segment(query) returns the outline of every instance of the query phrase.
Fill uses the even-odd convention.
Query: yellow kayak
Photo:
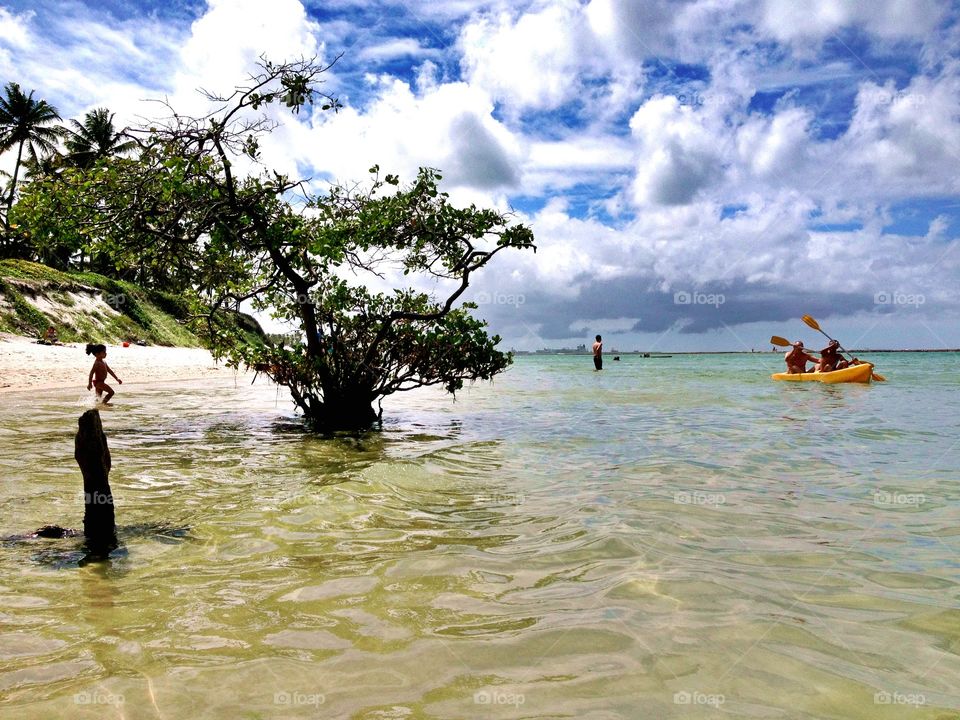
[[[824,373],[818,372],[792,374],[784,372],[771,374],[771,378],[775,380],[782,380],[794,382],[804,382],[815,381],[825,383],[850,383],[854,382],[869,383],[874,366],[868,362],[838,370]]]

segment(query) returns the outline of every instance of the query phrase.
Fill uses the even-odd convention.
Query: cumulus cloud
[[[385,171],[398,173],[405,178],[411,178],[422,165],[444,170],[449,184],[486,191],[514,186],[519,176],[519,163],[523,153],[521,144],[507,128],[491,116],[493,105],[486,93],[463,82],[429,86],[420,92],[403,81],[384,76],[369,78],[376,92],[363,113],[349,107],[339,113],[316,116],[314,126],[297,128],[293,142],[316,170],[342,180],[363,177],[370,165],[379,164]],[[489,200],[489,194],[479,194],[479,198]]]
[[[200,102],[195,90],[205,88],[220,92],[233,87],[256,69],[257,60],[261,55],[275,62],[318,56],[323,57],[323,47],[317,38],[320,25],[308,18],[305,8],[299,0],[275,0],[267,6],[257,0],[208,0],[207,11],[192,24],[189,35],[180,51],[180,64],[174,80],[178,103]]]
[[[718,180],[723,172],[714,136],[704,124],[703,119],[691,106],[681,105],[677,98],[659,96],[649,100],[636,111],[630,121],[630,128],[638,144],[637,174],[634,183],[634,198],[639,204],[681,205],[690,203],[699,191]]]
[[[490,130],[485,127],[483,119],[475,114],[465,113],[453,119],[450,127],[451,149],[448,164],[444,165],[447,170],[447,180],[453,184],[482,188],[497,188],[516,185],[518,173],[507,153]]]
[[[955,168],[960,156],[960,67],[955,62],[948,65],[939,77],[918,77],[900,91],[890,81],[881,86],[869,81],[862,83],[857,94],[855,110],[844,142],[852,160],[882,188],[906,194],[957,192],[958,184]]]
[[[685,5],[692,4],[686,0],[648,0],[644,2],[634,2],[630,0],[591,0],[585,12],[590,27],[602,46],[615,53],[633,58],[640,61],[669,52],[675,37],[673,29]]]
[[[736,136],[737,149],[742,165],[757,177],[789,182],[790,177],[805,161],[805,154],[810,144],[808,129],[813,119],[809,111],[802,108],[792,108],[769,116],[752,116],[738,130]]]
[[[572,99],[578,91],[577,77],[583,61],[579,25],[580,7],[572,0],[563,0],[538,11],[520,14],[516,20],[511,12],[502,12],[494,16],[481,15],[465,25],[460,34],[459,45],[462,50],[461,64],[468,83],[487,90],[493,97],[509,102],[511,108],[554,108]]]

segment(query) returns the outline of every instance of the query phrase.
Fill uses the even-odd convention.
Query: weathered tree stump
[[[113,498],[108,478],[111,467],[111,458],[98,409],[84,411],[78,422],[79,428],[75,438],[75,459],[81,469],[83,480],[85,509],[84,518],[84,535],[90,545],[98,547],[116,546],[115,516]]]

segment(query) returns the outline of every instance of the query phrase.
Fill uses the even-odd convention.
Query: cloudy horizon
[[[848,347],[960,348],[960,180],[960,12],[952,2],[733,0],[607,0],[510,3],[481,0],[442,0],[427,3],[275,0],[96,2],[0,2],[0,60],[3,76],[56,106],[65,120],[106,105],[123,125],[157,112],[148,99],[164,98],[188,112],[201,106],[197,88],[224,90],[242,81],[261,53],[276,61],[304,56],[336,61],[323,88],[344,103],[341,112],[278,113],[279,128],[263,146],[267,166],[322,182],[363,180],[371,164],[411,180],[420,165],[439,168],[453,200],[511,209],[535,231],[538,253],[503,253],[476,280],[470,293],[507,348],[574,347],[599,333],[620,350],[765,350],[771,333],[818,344],[818,336],[798,319],[808,312]]]

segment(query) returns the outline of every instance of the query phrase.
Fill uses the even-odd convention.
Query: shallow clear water
[[[0,554],[0,718],[516,717],[533,718],[960,718],[960,471],[960,357],[946,354],[877,355],[886,384],[833,386],[775,383],[767,376],[783,364],[777,355],[625,358],[594,374],[589,357],[521,357],[498,381],[464,390],[454,403],[432,390],[386,401],[384,433],[325,441],[302,432],[287,400],[269,385],[226,382],[120,387],[115,408],[101,413],[113,456],[112,480],[123,546],[107,562],[84,564],[78,540],[5,541]],[[82,526],[81,481],[72,456],[76,419],[88,405],[82,392],[3,395],[0,411],[0,537],[52,523]]]

